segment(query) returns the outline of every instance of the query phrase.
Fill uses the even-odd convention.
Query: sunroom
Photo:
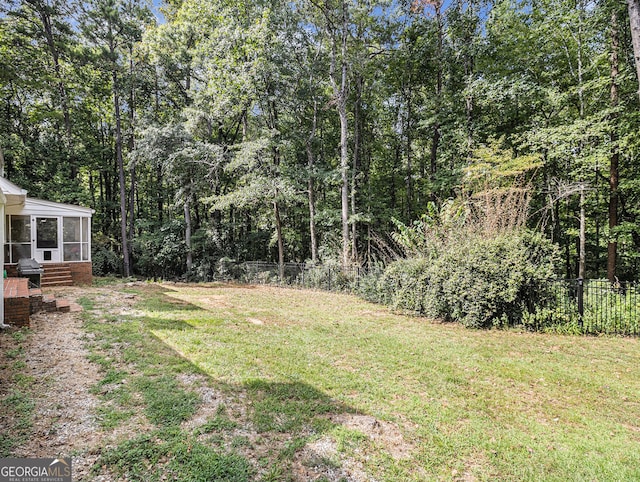
[[[94,211],[88,208],[26,197],[26,192],[4,178],[0,178],[0,188],[7,199],[13,198],[19,201],[12,203],[7,202],[5,209],[4,232],[4,259],[5,269],[10,276],[17,276],[17,263],[22,259],[33,259],[39,263],[45,271],[42,277],[42,286],[56,286],[91,283],[91,218]]]

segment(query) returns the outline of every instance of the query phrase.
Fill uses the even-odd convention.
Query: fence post
[[[584,304],[584,278],[578,278],[578,287],[577,298],[579,318],[578,322],[580,327],[583,328]]]

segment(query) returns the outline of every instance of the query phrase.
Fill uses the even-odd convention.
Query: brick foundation
[[[70,262],[68,263],[56,263],[55,266],[68,266],[73,280],[73,284],[77,286],[92,285],[92,262]],[[4,268],[7,272],[8,277],[16,277],[18,276],[16,264],[5,264]],[[47,264],[42,263],[45,273],[47,269]]]
[[[78,286],[88,285],[92,284],[92,262],[76,262],[74,263],[69,263],[69,265],[74,284]]]
[[[4,281],[4,307],[5,323],[18,327],[29,326],[31,309],[30,304],[28,282],[27,278],[9,278]]]

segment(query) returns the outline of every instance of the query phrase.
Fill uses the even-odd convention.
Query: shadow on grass
[[[177,290],[173,290],[167,287],[152,286],[154,287],[147,287],[144,291],[145,297],[135,305],[140,309],[161,313],[172,312],[189,312],[206,311],[198,306],[168,295],[167,292],[177,292]]]
[[[248,393],[252,402],[253,424],[258,432],[268,432],[272,431],[283,433],[301,431],[311,428],[316,433],[321,433],[327,429],[327,415],[331,414],[352,413],[353,409],[334,400],[324,393],[305,383],[299,382],[284,383],[280,382],[269,382],[262,380],[252,380],[242,385],[242,389]]]
[[[189,359],[173,349],[154,334],[155,330],[196,330],[187,322],[160,316],[148,316],[112,323],[102,323],[88,320],[86,328],[95,333],[92,357],[101,358],[106,382],[119,382],[118,398],[105,398],[122,412],[143,413],[151,428],[131,439],[103,451],[94,468],[94,475],[111,473],[121,478],[152,480],[209,481],[294,480],[291,467],[298,453],[311,441],[332,430],[337,425],[330,420],[332,415],[355,412],[352,408],[334,400],[325,393],[306,383],[297,381],[289,382],[255,379],[236,385],[213,379]],[[187,311],[196,314],[204,309],[177,300],[156,289],[140,292],[141,300],[135,307],[162,315]],[[113,363],[128,367],[117,372],[120,377],[128,373],[125,379],[113,378]],[[117,413],[111,413],[109,421],[114,424],[122,423]],[[327,470],[335,470],[335,466],[327,466]]]

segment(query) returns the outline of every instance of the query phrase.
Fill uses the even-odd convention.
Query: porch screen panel
[[[65,217],[63,220],[63,251],[64,261],[80,261],[82,257],[81,254],[81,218],[77,217]]]
[[[63,217],[63,253],[64,261],[85,261],[89,260],[89,235],[88,218],[82,217]]]
[[[82,224],[81,238],[82,246],[82,260],[86,261],[90,260],[90,218],[85,217],[81,218]]]
[[[5,248],[5,263],[17,263],[19,259],[32,257],[31,248],[31,217],[19,215],[7,215],[5,220],[6,224],[5,234],[7,246]]]

